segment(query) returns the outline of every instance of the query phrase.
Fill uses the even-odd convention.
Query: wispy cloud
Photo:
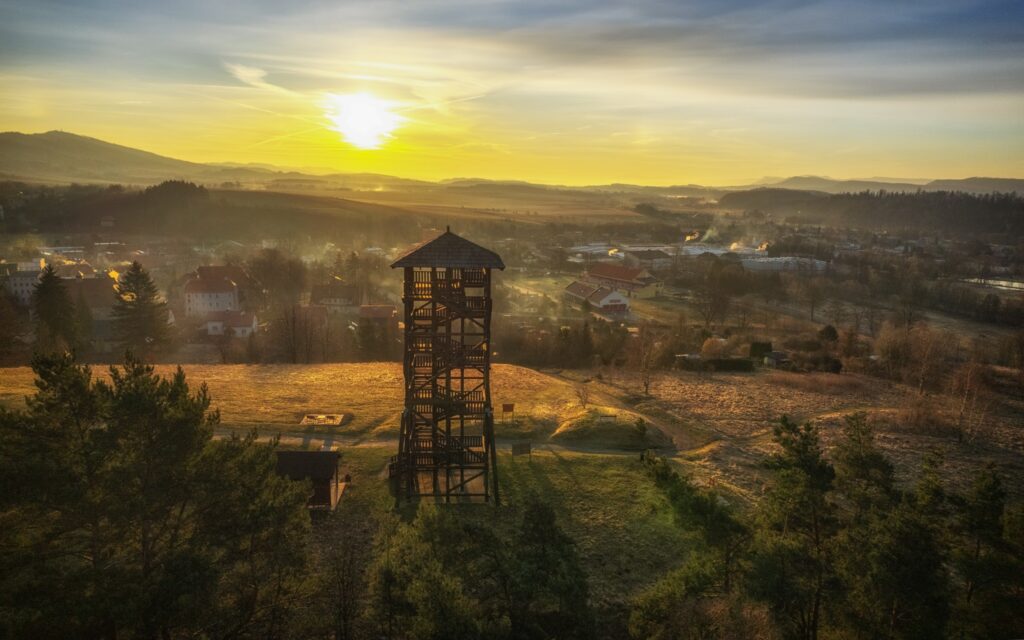
[[[615,163],[599,161],[602,154],[635,154],[627,165],[641,171],[705,165],[744,173],[826,170],[842,175],[846,165],[796,167],[849,149],[842,161],[862,165],[851,173],[877,172],[869,160],[883,156],[937,164],[945,154],[949,174],[956,163],[987,162],[994,172],[1024,171],[1024,4],[1018,0],[634,0],[628,3],[612,0],[348,0],[344,2],[251,0],[241,12],[237,3],[38,0],[32,3],[0,0],[0,91],[9,96],[28,84],[2,81],[3,76],[35,79],[15,100],[0,101],[0,127],[76,127],[58,118],[78,118],[99,133],[131,125],[144,132],[156,105],[166,105],[182,127],[201,127],[213,154],[231,138],[260,153],[303,154],[315,146],[310,128],[324,120],[318,105],[325,95],[369,92],[394,103],[411,120],[403,130],[401,153],[411,158],[416,149],[455,149],[449,160],[429,150],[430,170],[468,174],[490,150],[501,149],[496,165],[542,168],[615,171]],[[105,105],[147,103],[137,122],[99,118]]]
[[[271,83],[266,80],[267,72],[260,68],[234,63],[225,62],[224,67],[229,73],[239,81],[245,84],[256,88],[288,94],[293,94],[293,92],[283,87]]]

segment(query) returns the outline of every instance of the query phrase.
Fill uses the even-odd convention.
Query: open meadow
[[[912,479],[924,454],[935,449],[944,455],[951,480],[957,481],[990,461],[1002,470],[1014,494],[1024,489],[1024,401],[1006,395],[989,408],[984,432],[968,438],[951,427],[958,407],[952,398],[933,394],[926,399],[934,414],[932,422],[913,428],[905,427],[907,406],[914,401],[915,391],[904,385],[856,374],[766,372],[705,375],[686,372],[664,372],[653,375],[649,395],[644,396],[638,373],[619,369],[543,371],[500,363],[493,367],[492,386],[499,446],[507,449],[512,442],[526,440],[545,450],[582,454],[624,454],[654,447],[690,471],[697,480],[751,501],[763,490],[764,460],[773,449],[771,429],[782,415],[819,424],[826,446],[837,438],[845,415],[866,411],[876,426],[880,444],[897,464],[897,476],[904,481]],[[359,445],[389,449],[397,436],[402,404],[401,366],[396,363],[347,363],[316,365],[185,365],[190,384],[207,383],[214,407],[221,412],[222,433],[255,429],[265,436],[281,435],[283,446]],[[17,408],[34,389],[30,368],[0,368],[0,404]],[[352,418],[338,427],[299,426],[306,413],[347,413]],[[501,404],[514,403],[516,412],[502,418]],[[175,367],[157,366],[159,373],[170,375]],[[584,408],[577,389],[586,388]],[[95,375],[105,375],[106,368],[95,367]]]
[[[221,426],[240,429],[258,428],[262,432],[307,431],[366,438],[397,436],[402,406],[402,371],[399,363],[347,363],[319,365],[187,365],[183,367],[191,385],[205,383],[209,388],[213,408],[221,410]],[[568,383],[529,369],[508,365],[494,365],[492,385],[495,405],[515,403],[521,425],[508,425],[507,431],[529,433],[538,425],[547,425],[550,430],[571,413],[576,400]],[[0,405],[20,406],[25,395],[34,392],[32,373],[28,367],[0,368]],[[342,427],[303,427],[298,424],[307,413],[348,413],[353,418]],[[163,375],[173,374],[175,366],[157,365],[157,372]],[[106,375],[107,367],[95,366],[94,375]]]

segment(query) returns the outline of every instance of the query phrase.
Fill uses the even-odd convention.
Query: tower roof
[[[392,268],[417,267],[493,268],[504,270],[505,266],[499,255],[459,236],[448,230],[436,238],[416,246],[404,254],[391,265]]]

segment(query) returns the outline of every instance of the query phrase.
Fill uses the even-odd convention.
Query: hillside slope
[[[488,197],[519,198],[540,193],[546,196],[588,193],[595,195],[614,193],[642,196],[684,196],[713,199],[731,191],[749,190],[758,186],[836,194],[868,190],[896,192],[955,190],[977,193],[1012,192],[1024,193],[1024,179],[980,177],[951,180],[935,180],[927,183],[892,180],[840,180],[810,175],[768,180],[756,185],[717,187],[689,184],[662,187],[627,184],[613,184],[576,187],[468,178],[431,182],[377,174],[337,173],[322,175],[278,168],[271,165],[226,163],[206,164],[184,161],[60,130],[36,134],[0,132],[0,179],[49,182],[152,184],[175,178],[214,184],[228,181],[258,183],[274,189],[316,189],[335,188],[372,191],[382,189],[437,192],[448,194],[474,194]]]
[[[50,132],[32,135],[13,132],[0,133],[0,174],[18,178],[39,178],[58,181],[151,183],[173,178],[194,178],[210,171],[211,167],[175,159],[136,149],[59,131]]]

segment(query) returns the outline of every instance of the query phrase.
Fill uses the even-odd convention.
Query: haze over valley
[[[1024,4],[997,0],[728,2],[467,0],[262,2],[0,1],[0,634],[1,638],[431,640],[673,640],[1000,640],[1024,636]]]

